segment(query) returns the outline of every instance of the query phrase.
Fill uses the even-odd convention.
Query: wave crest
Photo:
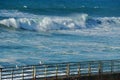
[[[5,26],[7,27],[11,27],[23,29],[28,30],[42,31],[55,30],[71,30],[84,29],[88,28],[101,27],[108,26],[108,27],[112,25],[120,25],[120,17],[90,17],[86,14],[80,14],[78,15],[74,15],[67,17],[50,16],[46,16],[42,17],[44,16],[31,17],[27,18],[29,17],[22,18],[18,17],[19,18],[12,18],[4,19],[0,20],[0,24]]]
[[[76,29],[80,29],[85,27],[85,23],[87,15],[86,14],[82,14],[84,15],[81,15],[78,19],[74,21],[75,20],[69,17],[54,17],[56,16],[52,17],[54,16],[50,17],[36,18],[11,18],[0,20],[0,24],[1,24],[8,27],[20,28],[30,30],[34,30],[38,31],[43,30],[69,30]]]

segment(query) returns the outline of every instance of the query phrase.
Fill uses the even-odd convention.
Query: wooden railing
[[[34,80],[41,79],[39,80],[46,79],[53,78],[57,79],[61,78],[74,77],[89,76],[96,75],[107,74],[120,73],[120,60],[106,60],[102,61],[90,61],[78,62],[62,63],[46,64],[34,65],[30,66],[26,66],[12,67],[0,68],[0,80]]]

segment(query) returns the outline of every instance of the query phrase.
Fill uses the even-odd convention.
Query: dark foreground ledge
[[[47,64],[31,65],[27,66],[11,67],[1,68],[0,71],[0,80],[120,80],[120,60],[102,60],[100,61],[91,61],[77,62],[61,63]]]
[[[79,77],[77,76],[68,77],[58,78],[52,77],[54,78],[47,78],[42,80],[120,80],[120,74],[119,73],[115,73],[113,74],[108,74],[98,75],[84,76]],[[38,78],[38,80],[39,80],[39,79]]]

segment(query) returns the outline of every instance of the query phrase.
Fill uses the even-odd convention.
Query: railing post
[[[88,76],[91,76],[91,63],[88,63]]]
[[[47,80],[47,65],[45,65],[45,80]]]
[[[31,67],[33,68],[33,80],[36,80],[36,67],[35,66]]]
[[[2,80],[2,68],[0,68],[0,80]]]
[[[113,73],[113,69],[114,61],[111,60],[111,75]]]
[[[103,62],[99,61],[98,72],[99,80],[102,80],[102,63]]]
[[[80,72],[81,66],[79,62],[78,67],[78,77],[82,76],[81,75],[81,70]]]
[[[99,76],[102,72],[102,62],[100,60],[98,70]]]
[[[22,67],[22,80],[24,80],[24,67]]]
[[[58,65],[56,63],[56,80],[58,76]]]
[[[11,74],[11,76],[12,80],[13,80],[13,75],[14,69],[12,69]]]
[[[68,62],[67,67],[67,72],[66,70],[67,74],[67,77],[69,77],[70,73],[70,64]]]

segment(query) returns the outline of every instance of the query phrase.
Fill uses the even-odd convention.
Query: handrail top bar
[[[96,60],[86,61],[72,62],[67,62],[55,63],[51,63],[41,64],[31,65],[17,66],[18,68],[29,67],[36,66],[49,65],[55,65],[68,64],[76,64],[89,63],[96,63],[103,62],[101,63],[106,62],[115,61],[113,62],[118,61],[120,61],[120,59],[114,59],[112,60],[98,60],[94,61]],[[0,67],[0,69],[14,68],[17,68],[14,66],[10,67],[12,66],[8,66],[6,67]]]

